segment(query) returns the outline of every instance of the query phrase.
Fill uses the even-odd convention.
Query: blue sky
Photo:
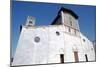
[[[12,27],[12,32],[10,33],[12,33],[11,37],[12,43],[11,41],[12,47],[11,45],[12,51],[10,52],[12,52],[11,56],[13,56],[15,52],[17,45],[18,40],[20,33],[20,25],[24,25],[26,21],[27,17],[28,16],[32,16],[36,18],[36,25],[47,25],[51,24],[52,20],[53,21],[57,14],[60,8],[63,7],[68,8],[74,11],[79,17],[79,22],[80,30],[88,39],[92,41],[95,40],[95,35],[96,31],[95,33],[96,16],[96,7],[94,6],[86,6],[78,5],[62,4],[57,4],[43,3],[31,2],[27,2],[13,1],[12,4],[12,13],[11,11],[12,17],[11,23]]]

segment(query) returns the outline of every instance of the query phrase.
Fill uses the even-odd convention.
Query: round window
[[[85,42],[85,39],[82,40]]]
[[[60,34],[57,30],[56,35],[60,35]]]
[[[40,38],[39,37],[35,37],[34,41],[37,42],[41,41],[40,40]]]

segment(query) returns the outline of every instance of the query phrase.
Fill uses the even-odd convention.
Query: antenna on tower
[[[34,26],[35,24],[35,17],[29,16],[27,17],[26,26]]]

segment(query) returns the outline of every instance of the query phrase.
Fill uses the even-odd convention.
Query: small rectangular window
[[[72,26],[72,21],[70,21],[70,25]]]
[[[76,30],[74,30],[75,36],[76,34]]]
[[[68,28],[69,32],[71,31],[69,26],[69,30]]]

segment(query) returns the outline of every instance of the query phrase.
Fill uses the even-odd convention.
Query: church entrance
[[[74,54],[75,62],[78,62],[79,60],[78,56],[78,52],[76,51],[74,51]]]
[[[60,62],[63,63],[64,63],[64,54],[60,54]]]
[[[85,54],[86,62],[88,62],[88,59],[87,54]]]

